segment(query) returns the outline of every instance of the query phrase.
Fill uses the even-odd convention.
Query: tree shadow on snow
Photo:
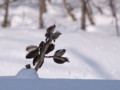
[[[91,69],[95,72],[101,77],[107,79],[112,79],[113,78],[108,72],[104,70],[104,68],[93,59],[87,56],[80,52],[76,49],[74,48],[70,48],[69,51],[81,60],[83,60],[83,62],[84,62],[89,66],[90,66]]]

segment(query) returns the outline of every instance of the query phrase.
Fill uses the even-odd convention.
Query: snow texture
[[[31,69],[23,69],[16,75],[18,76],[10,77],[0,77],[0,90],[119,90],[120,88],[120,81],[116,80],[90,80],[74,79],[42,79],[38,78],[37,73],[35,73],[35,70]]]
[[[27,78],[31,79],[35,78],[39,78],[36,71],[35,70],[31,68],[32,69],[27,69],[23,68],[25,69],[20,70],[20,72],[17,72],[19,73],[15,76],[18,78],[23,78],[27,79]]]
[[[99,3],[107,0],[95,0],[97,5],[98,2],[99,6],[103,7],[104,15],[100,15],[96,10],[94,17],[96,24],[95,26],[90,25],[87,21],[87,32],[80,30],[80,11],[81,7],[79,5],[79,0],[75,1],[71,0],[68,2],[72,2],[74,7],[77,7],[73,12],[78,20],[74,22],[71,19],[64,8],[63,4],[61,4],[62,0],[53,0],[52,4],[47,3],[48,13],[44,14],[45,22],[45,28],[40,30],[38,27],[39,10],[38,6],[38,2],[35,0],[18,0],[18,1],[10,4],[10,12],[9,19],[11,23],[11,28],[0,28],[0,90],[120,90],[120,38],[116,37],[115,21],[110,12],[109,8],[104,8],[105,5]],[[32,64],[32,60],[25,59],[25,55],[28,53],[25,50],[26,46],[31,45],[38,45],[41,41],[45,40],[44,36],[47,27],[56,23],[56,30],[62,32],[62,35],[56,40],[55,45],[55,50],[48,55],[53,55],[56,50],[61,49],[66,49],[66,52],[64,56],[69,58],[70,63],[66,63],[62,65],[57,65],[59,64],[54,63],[52,59],[45,59],[45,62],[42,67],[37,73],[34,69],[27,69],[23,68],[27,64]],[[0,8],[0,24],[2,23],[4,14],[4,10]],[[0,0],[0,3],[3,3],[4,0]],[[117,15],[120,18],[120,14],[118,12]],[[118,2],[117,8],[120,6]],[[119,24],[120,27],[120,20],[118,20]]]
[[[120,90],[120,81],[110,80],[80,80],[76,79],[78,80],[74,79],[24,79],[8,78],[0,78],[0,90]]]

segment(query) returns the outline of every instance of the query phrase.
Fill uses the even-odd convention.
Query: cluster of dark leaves
[[[55,25],[51,26],[47,29],[46,35],[45,33],[46,41],[47,42],[41,41],[40,44],[38,46],[32,45],[26,47],[26,51],[28,51],[28,54],[26,56],[27,59],[33,59],[33,66],[37,64],[36,63],[40,60],[42,53],[43,55],[44,50],[46,47],[46,46],[50,40],[53,40],[55,43],[55,40],[59,37],[61,33],[59,32],[55,32],[54,34]],[[53,58],[53,61],[58,64],[62,64],[66,62],[69,62],[68,58],[64,57],[61,57],[65,54],[66,50],[64,49],[59,49],[61,50],[57,50],[53,56],[46,56],[47,59],[48,58]],[[44,56],[45,58],[45,55],[49,53],[54,50],[55,46],[53,43],[50,43],[46,51]],[[45,60],[41,60],[41,64],[39,68],[43,65],[44,61]]]

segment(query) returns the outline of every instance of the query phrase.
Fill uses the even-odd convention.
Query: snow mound
[[[33,68],[29,69],[24,68],[20,70],[16,76],[18,78],[28,78],[30,79],[35,78],[39,78],[37,73]]]

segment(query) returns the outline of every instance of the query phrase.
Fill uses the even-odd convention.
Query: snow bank
[[[37,72],[33,69],[32,68],[30,69],[22,68],[24,69],[20,70],[16,76],[18,78],[30,78],[28,79],[38,78]]]
[[[0,90],[120,90],[120,81],[114,80],[84,80],[76,79],[78,80],[74,79],[25,79],[21,78],[23,79],[9,78],[10,79],[6,78],[0,78]]]

